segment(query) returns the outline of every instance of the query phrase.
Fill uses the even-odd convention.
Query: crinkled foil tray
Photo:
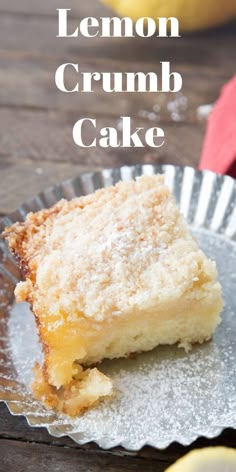
[[[32,378],[32,367],[41,357],[34,320],[26,304],[15,305],[13,290],[20,277],[19,271],[4,242],[0,241],[0,400],[4,401],[13,415],[24,415],[31,426],[47,428],[50,434],[58,437],[67,435],[80,445],[94,440],[100,447],[106,449],[120,445],[129,450],[138,450],[145,445],[163,449],[175,440],[186,446],[200,436],[211,438],[217,436],[225,427],[236,427],[236,185],[233,179],[216,175],[210,172],[199,172],[190,167],[158,166],[147,165],[113,169],[106,169],[100,172],[83,174],[41,193],[0,222],[0,230],[18,220],[23,221],[27,213],[50,206],[63,197],[67,199],[92,192],[98,188],[114,184],[120,180],[127,180],[143,174],[163,173],[167,184],[174,193],[181,211],[187,219],[191,229],[204,251],[217,262],[225,303],[221,324],[211,342],[193,348],[189,354],[175,347],[160,347],[149,353],[141,354],[134,359],[105,361],[99,367],[113,378],[117,393],[114,401],[105,401],[79,418],[73,419],[48,411],[32,398],[28,386]]]

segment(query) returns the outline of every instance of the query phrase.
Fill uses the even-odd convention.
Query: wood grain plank
[[[0,465],[0,471],[3,472],[7,471],[12,472],[16,470],[20,472],[31,472],[33,471],[48,472],[48,470],[53,470],[59,472],[78,472],[102,472],[106,469],[106,472],[117,472],[123,470],[130,472],[145,470],[147,472],[163,472],[169,464],[167,461],[157,462],[147,458],[144,460],[138,457],[120,457],[107,454],[93,454],[83,451],[79,452],[78,450],[65,448],[61,448],[51,445],[35,444],[31,443],[30,447],[25,443],[0,439],[1,460]]]
[[[147,458],[157,461],[171,463],[175,461],[190,450],[194,448],[200,448],[212,446],[226,445],[229,447],[236,448],[236,431],[229,429],[225,430],[219,437],[209,440],[204,438],[200,438],[189,447],[185,447],[175,443],[171,444],[166,450],[159,450],[149,447],[144,447],[141,451],[135,452],[127,451],[122,448],[114,448],[105,452],[94,443],[90,443],[83,446],[78,445],[68,437],[59,438],[55,438],[49,435],[45,428],[32,428],[28,426],[25,419],[21,417],[14,417],[10,415],[5,405],[0,402],[0,439],[6,439],[30,443],[45,444],[51,444],[54,446],[71,448],[98,454],[107,454],[120,457],[125,456]]]
[[[27,139],[22,138],[22,130],[18,128],[14,135],[14,140],[12,140],[12,133],[4,134],[4,140],[0,140],[0,145],[12,153],[0,156],[0,214],[5,214],[12,211],[22,203],[47,187],[56,184],[65,179],[78,174],[82,171],[96,170],[102,167],[113,167],[121,165],[133,165],[137,163],[165,163],[181,165],[190,165],[197,166],[204,132],[200,127],[196,129],[192,126],[185,126],[178,128],[178,132],[173,133],[170,127],[167,131],[167,144],[163,147],[163,151],[154,151],[147,148],[140,150],[109,150],[95,149],[81,152],[72,142],[71,129],[66,130],[54,125],[54,129],[50,128],[54,139],[50,139],[50,135],[46,135],[46,124],[40,130],[40,124],[35,121],[29,130]]]
[[[150,121],[154,120],[164,122],[173,121],[173,105],[176,100],[176,109],[179,113],[179,120],[193,123],[197,121],[197,110],[200,105],[212,103],[217,99],[221,88],[226,81],[230,79],[230,75],[220,70],[216,76],[213,70],[206,74],[202,73],[198,77],[198,69],[194,65],[191,69],[182,64],[177,68],[183,78],[183,88],[181,93],[104,93],[101,83],[94,82],[94,93],[77,93],[69,94],[58,91],[56,87],[54,78],[56,69],[58,65],[55,61],[41,63],[37,58],[27,58],[17,57],[8,53],[0,57],[0,107],[37,109],[56,110],[79,110],[80,115],[111,115],[115,117],[130,115],[134,117],[148,116]],[[80,62],[80,70],[84,72],[91,72],[95,71],[102,72],[106,71],[115,72],[140,72],[140,63],[128,64],[124,61],[120,61],[119,66],[115,61],[93,60],[88,62],[84,60]],[[73,88],[78,78],[75,72],[69,67],[66,76],[67,86]],[[142,72],[155,71],[161,78],[161,70],[160,63],[142,65]],[[186,102],[181,104],[181,95]]]
[[[20,51],[30,55],[38,54],[45,58],[54,56],[60,58],[64,62],[69,62],[73,59],[78,61],[83,57],[89,58],[100,57],[120,61],[120,59],[133,62],[149,62],[155,63],[162,60],[169,60],[175,65],[183,63],[191,67],[192,64],[198,65],[202,70],[212,68],[215,72],[223,70],[229,74],[233,75],[235,71],[234,64],[236,39],[235,24],[229,27],[193,35],[186,35],[181,38],[129,38],[104,38],[98,37],[89,39],[84,37],[74,38],[57,38],[57,16],[47,17],[40,21],[37,17],[28,19],[23,16],[14,16],[10,15],[0,15],[0,39],[1,49],[12,51]],[[75,29],[79,22],[73,17],[70,28]],[[14,30],[14,35],[8,32]]]
[[[72,136],[73,125],[80,116],[75,112],[60,113],[56,112],[45,113],[41,111],[37,113],[26,110],[11,110],[0,109],[1,132],[0,137],[0,175],[1,179],[0,194],[0,202],[1,212],[7,212],[37,191],[70,175],[73,166],[73,171],[79,166],[90,169],[101,167],[111,167],[123,165],[132,165],[138,163],[166,163],[197,166],[203,141],[205,124],[198,125],[182,123],[165,124],[166,142],[162,148],[155,150],[147,147],[139,149],[135,148],[105,149],[100,147],[86,149],[80,148],[74,144]],[[105,126],[117,126],[117,119],[108,116],[97,119],[98,128]],[[146,129],[155,124],[140,118],[133,121],[133,127],[142,126]],[[86,140],[91,140],[91,129],[86,127],[84,135]],[[43,175],[37,175],[37,168],[43,169]]]
[[[64,113],[54,112],[47,113],[40,111],[36,113],[32,111],[1,109],[0,114],[1,131],[0,138],[0,153],[1,161],[5,161],[7,155],[15,159],[19,159],[23,157],[29,157],[35,161],[70,162],[77,164],[93,166],[118,166],[124,164],[131,164],[145,162],[149,159],[156,163],[165,161],[169,159],[171,163],[197,165],[204,135],[205,123],[199,123],[199,125],[183,123],[164,123],[163,127],[166,134],[166,140],[165,145],[158,149],[150,148],[107,148],[95,147],[87,149],[79,147],[73,142],[72,133],[73,126],[77,120],[83,117],[79,112],[68,112]],[[84,127],[83,135],[85,143],[90,144],[94,137],[99,137],[99,131],[101,127],[108,126],[120,127],[120,124],[116,118],[108,116],[98,118],[96,131],[90,124]],[[132,121],[133,131],[137,127],[141,127],[145,130],[152,126],[163,124],[148,121],[144,118],[137,118]],[[118,134],[121,138],[121,130]],[[92,119],[97,117],[91,115]]]
[[[135,452],[127,451],[120,447],[111,449],[107,451],[102,450],[94,443],[90,443],[83,446],[78,445],[68,437],[59,438],[55,438],[49,435],[45,428],[32,428],[28,426],[25,419],[21,417],[14,417],[10,415],[5,405],[0,402],[0,439],[6,439],[30,443],[45,444],[50,444],[59,447],[65,447],[102,455],[106,454],[115,456],[116,457],[124,456],[133,457],[147,458],[169,463],[175,461],[181,454],[183,455],[188,449],[175,444],[171,445],[167,450],[163,451],[148,447],[143,448],[141,451]]]
[[[7,157],[1,157],[0,164],[0,177],[1,181],[0,190],[0,215],[6,214],[12,211],[25,201],[33,197],[38,193],[51,186],[53,186],[64,180],[74,177],[82,172],[90,171],[91,167],[68,162],[56,163],[47,162],[47,160],[36,162],[26,158],[17,158],[15,159]],[[93,166],[91,170],[98,170],[99,166]]]
[[[37,16],[38,18],[41,16],[53,16],[56,9],[59,8],[70,8],[81,18],[85,16],[96,16],[107,15],[110,11],[98,0],[89,0],[89,2],[85,2],[82,0],[70,0],[69,5],[67,0],[50,0],[50,2],[47,0],[40,0],[40,2],[33,2],[30,0],[22,0],[17,2],[14,0],[1,0],[0,5],[0,14],[7,13],[16,14],[22,14],[26,16]]]

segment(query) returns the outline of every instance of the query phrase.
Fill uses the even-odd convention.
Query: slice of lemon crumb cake
[[[25,276],[25,281],[18,283],[15,291],[17,300],[29,302],[35,317],[44,351],[44,364],[35,368],[34,394],[48,406],[58,409],[70,415],[79,414],[102,398],[112,395],[112,382],[96,368],[81,368],[99,362],[105,358],[125,357],[132,353],[150,350],[159,345],[176,343],[188,350],[193,343],[200,343],[210,339],[220,321],[219,313],[222,307],[221,287],[218,281],[215,263],[206,257],[190,234],[187,224],[177,208],[174,198],[164,183],[162,175],[139,177],[136,181],[120,182],[115,186],[99,190],[93,194],[68,201],[62,200],[52,208],[29,214],[24,223],[17,223],[5,230],[4,235],[12,252],[16,255]]]

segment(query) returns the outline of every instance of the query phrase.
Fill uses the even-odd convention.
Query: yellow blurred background
[[[155,19],[157,17],[177,17],[180,23],[180,31],[194,31],[208,28],[219,25],[236,17],[236,0],[206,0],[202,1],[196,0],[115,0],[103,0],[104,3],[111,7],[121,16],[129,16],[136,20],[141,17],[151,17]]]

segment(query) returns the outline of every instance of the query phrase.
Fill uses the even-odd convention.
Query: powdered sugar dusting
[[[177,440],[182,444],[189,444],[200,436],[215,437],[226,427],[236,427],[236,318],[235,314],[236,300],[235,282],[236,252],[235,242],[227,239],[227,235],[233,237],[233,231],[228,231],[233,215],[229,205],[220,229],[209,231],[212,216],[218,197],[218,190],[221,186],[221,179],[217,178],[217,190],[206,188],[206,197],[210,191],[209,211],[198,222],[198,229],[193,232],[206,254],[216,260],[223,289],[225,304],[222,316],[223,320],[212,341],[201,346],[195,346],[189,354],[185,354],[183,350],[165,347],[146,354],[139,355],[134,359],[111,361],[102,363],[99,367],[111,376],[117,388],[117,395],[112,401],[106,402],[77,420],[57,415],[44,409],[40,403],[32,400],[28,387],[32,377],[32,367],[35,360],[42,360],[34,323],[34,319],[26,305],[19,305],[10,313],[9,332],[6,333],[6,317],[0,318],[1,347],[0,354],[0,389],[3,394],[0,398],[7,400],[9,409],[15,414],[24,414],[33,426],[45,426],[51,434],[57,436],[69,434],[79,444],[95,440],[101,447],[107,448],[121,444],[128,449],[136,450],[147,444],[162,448]],[[199,206],[199,193],[202,183],[202,173],[194,172],[194,184],[189,198],[190,187],[182,186],[182,175],[186,174],[186,169],[177,169],[171,166],[157,168],[165,173],[165,177],[171,175],[171,179],[167,179],[177,197],[177,202],[189,199],[189,210],[187,216],[190,222],[195,221],[194,217]],[[118,177],[128,179],[140,173],[140,168],[125,168],[120,169]],[[102,173],[106,183],[113,183],[113,170]],[[75,194],[78,188],[71,182],[69,186]],[[147,167],[143,166],[142,173],[147,172]],[[91,191],[92,184],[87,187]],[[151,167],[154,173],[156,168]]]
[[[232,289],[236,259],[236,250],[234,244],[208,231],[200,229],[194,232],[207,255],[217,260],[226,303],[223,315],[223,322],[217,330],[214,340],[201,346],[195,346],[189,354],[176,347],[160,347],[149,353],[138,355],[133,359],[123,359],[103,362],[98,368],[111,377],[115,385],[116,395],[111,401],[105,401],[78,419],[73,420],[60,416],[50,424],[50,431],[57,435],[64,431],[80,442],[95,440],[104,447],[109,447],[120,442],[130,449],[136,449],[147,443],[164,447],[175,440],[185,443],[192,442],[199,434],[206,435],[218,434],[220,426],[235,427],[236,383],[236,322],[234,310],[236,299],[235,293]],[[10,340],[15,366],[22,382],[27,386],[32,377],[31,369],[35,359],[40,360],[40,348],[36,341],[36,335],[33,318],[25,304],[14,308],[10,321]],[[22,329],[27,326],[26,332]]]
[[[178,298],[188,291],[194,291],[194,277],[205,278],[214,284],[216,275],[214,266],[205,257],[189,234],[187,226],[179,212],[173,199],[161,176],[143,176],[135,182],[121,182],[116,187],[110,188],[81,200],[62,203],[61,210],[55,219],[48,218],[35,235],[36,243],[36,255],[31,241],[28,251],[32,250],[33,266],[37,263],[35,286],[30,288],[34,294],[35,303],[43,299],[49,314],[56,317],[61,313],[66,313],[72,321],[81,312],[85,318],[91,318],[98,322],[109,319],[110,312],[124,314],[143,307],[149,312],[156,300],[163,304],[170,299]],[[27,299],[28,292],[23,284],[18,287],[21,301]],[[42,317],[38,311],[37,316]]]

